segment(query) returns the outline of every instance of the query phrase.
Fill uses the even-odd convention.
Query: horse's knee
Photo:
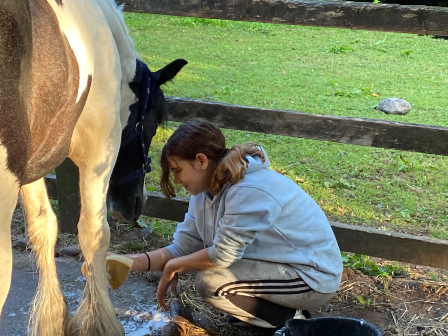
[[[0,255],[0,259],[2,267],[2,271],[0,277],[0,284],[1,282],[0,291],[0,314],[4,303],[7,297],[10,287],[11,278],[12,272],[12,252],[9,245],[9,248],[5,248]],[[4,247],[8,245],[5,243]]]
[[[107,221],[87,221],[81,219],[78,225],[78,233],[80,246],[85,258],[89,262],[91,257],[92,259],[94,255],[100,255],[105,257],[107,253],[110,243],[110,229]],[[96,223],[101,223],[99,225]]]

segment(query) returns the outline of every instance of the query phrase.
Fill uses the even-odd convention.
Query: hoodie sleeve
[[[173,243],[167,247],[167,248],[174,258],[190,254],[200,250],[204,248],[203,240],[200,236],[197,229],[196,222],[193,209],[194,209],[194,198],[193,195],[190,199],[189,204],[188,211],[185,215],[184,221],[178,224],[175,232],[173,236]]]
[[[208,248],[208,255],[212,263],[219,268],[227,268],[235,262],[241,259],[247,246],[251,244],[255,239],[257,233],[264,231],[271,227],[279,217],[281,212],[281,205],[268,193],[255,187],[243,186],[233,186],[226,195],[225,204],[225,209],[223,217],[219,222],[219,226],[216,233],[213,246]]]

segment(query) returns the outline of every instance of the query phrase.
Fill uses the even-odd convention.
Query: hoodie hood
[[[257,147],[261,149],[265,157],[264,163],[258,156],[253,157],[248,155],[246,159],[248,163],[245,174],[249,174],[257,171],[261,169],[267,169],[270,165],[270,161],[268,155],[262,147]],[[222,195],[226,195],[228,188],[232,187],[231,186],[231,182],[227,182],[216,196],[211,195],[211,193],[207,191],[202,193],[204,200],[207,200],[211,204],[217,202],[221,199]]]
[[[252,173],[256,171],[264,168],[268,168],[270,164],[270,161],[267,154],[263,148],[259,147],[262,151],[265,156],[265,162],[262,162],[262,161],[258,156],[254,157],[250,156],[246,156],[246,160],[248,161],[248,165],[246,170],[246,174]]]

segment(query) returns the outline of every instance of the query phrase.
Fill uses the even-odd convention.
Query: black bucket
[[[333,317],[321,317],[306,319],[292,319],[287,321],[285,327],[277,331],[275,335],[278,336],[353,336],[382,336],[382,332],[377,327],[370,323],[363,320],[352,318],[335,316]]]

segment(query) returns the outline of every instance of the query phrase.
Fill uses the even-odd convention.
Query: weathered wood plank
[[[128,11],[172,15],[232,20],[314,26],[396,32],[448,36],[448,9],[436,7],[418,6],[404,6],[392,4],[378,4],[343,1],[253,0],[209,0],[205,1],[193,0],[117,0],[121,4],[125,4],[124,10]]]
[[[309,114],[283,110],[271,110],[214,102],[168,97],[168,118],[173,121],[184,122],[197,117],[204,118],[219,127],[303,138],[336,142],[340,143],[419,152],[442,155],[448,155],[448,128],[442,127],[385,121],[381,120],[341,117]]]
[[[364,227],[331,222],[332,227],[338,242],[339,246],[342,251],[365,254],[370,256],[379,257],[391,260],[423,265],[445,269],[448,269],[448,241],[385,231]],[[177,221],[182,221],[188,208],[188,198],[179,197],[169,200],[159,193],[147,192],[148,199],[142,211],[143,215]],[[50,197],[54,199],[57,197],[52,186],[56,184],[54,176],[47,175],[46,180]]]
[[[72,233],[76,232],[79,219],[81,203],[80,205],[79,186],[79,171],[77,166],[68,157],[64,162],[55,169],[56,173],[57,181],[56,185],[59,210],[59,222],[62,233]]]
[[[183,221],[185,213],[188,211],[188,198],[181,197],[177,197],[170,199],[168,199],[162,195],[164,194],[153,192],[147,192],[147,196],[148,198],[146,203],[142,210],[142,214],[147,216],[160,218],[175,221]]]
[[[428,266],[445,269],[448,269],[448,241],[405,234],[391,232],[364,227],[331,222],[332,227],[338,242],[341,251],[357,253],[383,258],[391,260]]]
[[[165,198],[161,193],[151,192],[147,192],[148,201],[147,201],[142,210],[142,214],[146,216],[161,218],[176,221],[182,221],[188,209],[188,198],[181,197],[177,197],[170,199]],[[49,198],[54,200],[58,200],[57,177],[49,174],[45,176],[45,181]]]

